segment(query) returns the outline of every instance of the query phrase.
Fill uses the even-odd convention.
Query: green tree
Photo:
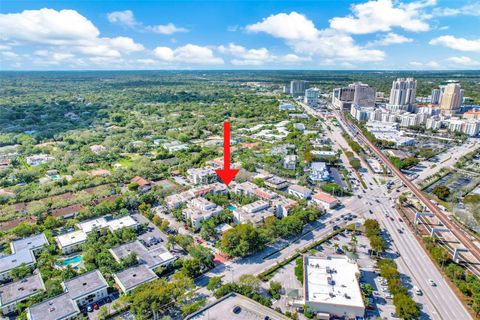
[[[213,268],[214,266],[214,256],[211,251],[210,249],[201,245],[196,245],[192,246],[189,252],[190,255],[199,262],[202,268]]]
[[[282,288],[281,284],[279,282],[271,280],[269,284],[270,286],[269,291],[273,298],[277,300],[281,297],[280,296]]]
[[[209,279],[209,281],[207,287],[208,290],[213,291],[220,287],[222,284],[222,278],[219,276],[214,276]]]
[[[443,185],[438,185],[433,188],[432,193],[436,195],[439,199],[444,200],[445,200],[449,197],[450,193],[450,189],[447,186]]]

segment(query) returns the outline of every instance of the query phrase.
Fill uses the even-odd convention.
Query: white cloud
[[[100,34],[99,30],[87,19],[74,10],[64,10],[58,11],[51,9],[44,8],[39,10],[26,10],[20,13],[0,14],[0,37],[4,40],[10,40],[43,44],[60,45],[65,45],[74,43],[79,44],[83,42],[95,40]]]
[[[124,53],[129,53],[144,50],[142,45],[134,42],[133,39],[126,37],[109,38],[105,37],[99,37],[100,33],[94,24],[74,10],[56,10],[43,8],[39,10],[26,10],[20,13],[0,14],[0,36],[2,40],[17,42],[19,44],[29,44],[44,45],[51,48],[56,47],[60,48],[65,51],[78,52],[88,55],[106,57],[119,57]]]
[[[247,26],[245,30],[252,32],[264,32],[278,38],[281,38],[287,40],[300,40],[313,41],[317,38],[318,31],[315,27],[312,21],[308,19],[303,15],[293,11],[290,14],[282,13],[276,15],[272,15],[260,22]]]
[[[123,11],[116,11],[108,13],[107,16],[109,22],[127,26],[130,27],[134,27],[138,24],[135,19],[133,12],[130,10],[127,10]]]
[[[468,52],[480,52],[480,39],[470,40],[463,38],[458,38],[454,36],[450,35],[441,36],[433,39],[428,43],[431,45],[439,45],[447,47],[456,50]]]
[[[311,21],[304,16],[295,12],[291,12],[290,14],[282,13],[266,18],[261,22],[246,26],[247,31],[254,32],[263,32],[278,38],[284,39],[288,45],[294,49],[296,53],[311,55],[319,55],[325,57],[343,60],[368,61],[380,61],[384,59],[385,53],[379,50],[372,50],[356,45],[354,39],[346,33],[331,29],[318,30]]]
[[[11,60],[17,60],[19,57],[19,55],[11,51],[2,51],[1,53],[0,51],[1,56],[6,59]]]
[[[281,56],[277,56],[270,53],[268,49],[264,48],[254,49],[248,49],[242,46],[233,43],[229,43],[226,47],[222,45],[217,48],[220,53],[232,55],[236,59],[232,59],[231,62],[233,65],[242,66],[258,66],[263,65],[268,62],[277,62],[294,63],[306,61],[310,61],[312,59],[309,57],[303,57],[293,54],[288,54]]]
[[[158,47],[154,49],[154,55],[160,60],[166,62],[173,62],[194,64],[205,65],[220,65],[224,63],[223,59],[214,56],[213,52],[210,48],[202,46],[191,44],[187,44],[187,45],[173,49],[166,47]]]
[[[147,29],[159,34],[170,35],[176,33],[182,32],[186,32],[190,31],[188,29],[175,26],[173,23],[169,23],[165,25],[148,26]]]
[[[413,67],[419,69],[439,69],[440,67],[440,65],[435,61],[430,61],[425,63],[414,61],[413,61],[409,64]]]
[[[465,56],[454,57],[456,56],[447,58],[447,60],[455,65],[466,66],[479,66],[480,64],[480,62],[472,59],[472,58]]]
[[[458,8],[435,8],[433,11],[433,15],[436,16],[442,17],[449,16],[456,16],[460,15],[471,16],[480,16],[480,2],[478,2],[474,3],[468,4]]]
[[[280,57],[279,60],[288,63],[296,63],[301,62],[310,61],[313,59],[310,57],[303,57],[293,54],[287,54],[285,55]]]
[[[188,32],[189,30],[185,28],[175,26],[172,22],[164,25],[145,26],[140,22],[135,19],[134,13],[130,10],[126,10],[124,11],[116,11],[108,13],[107,16],[109,22],[114,23],[141,30],[148,30],[157,33],[166,35],[170,35],[175,33],[184,32]]]
[[[354,14],[344,17],[335,17],[330,20],[330,27],[334,29],[353,34],[363,34],[372,33],[380,31],[384,32],[389,31],[394,27],[398,27],[410,31],[418,32],[423,31],[428,31],[430,27],[426,20],[432,17],[421,10],[427,7],[432,6],[437,2],[434,0],[427,0],[407,3],[397,2],[392,2],[392,0],[372,0],[364,3],[352,5],[351,9]]]
[[[387,46],[393,44],[398,44],[411,42],[414,40],[413,39],[405,37],[406,36],[401,35],[391,32],[389,32],[381,38],[377,40],[368,43],[367,46]]]

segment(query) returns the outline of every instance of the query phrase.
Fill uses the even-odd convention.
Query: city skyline
[[[128,1],[103,3],[101,7],[90,1],[83,2],[67,1],[60,2],[4,1],[0,10],[0,70],[126,70],[149,69],[290,69],[335,70],[339,69],[380,70],[463,70],[478,69],[480,65],[480,39],[475,30],[480,14],[480,1],[406,1],[374,0],[334,3],[330,1],[314,2],[308,1],[256,2],[246,1],[224,2],[205,2],[183,1],[178,3],[164,2],[138,2]]]

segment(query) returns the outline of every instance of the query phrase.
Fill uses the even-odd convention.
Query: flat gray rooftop
[[[0,305],[4,306],[16,301],[20,301],[32,295],[39,293],[45,289],[43,282],[41,278],[40,274],[36,274],[29,277],[23,279],[19,281],[7,284],[0,287]]]
[[[69,318],[74,316],[79,313],[79,310],[76,303],[66,294],[63,294],[37,304],[31,306],[27,310],[30,320],[52,320]]]
[[[35,260],[33,254],[30,250],[22,250],[9,255],[1,257],[0,258],[0,273],[6,272],[19,266],[23,263],[27,264],[27,265],[35,262]]]
[[[31,250],[45,245],[49,243],[48,242],[44,234],[42,233],[41,233],[36,235],[29,237],[13,241],[11,244],[12,248],[14,252],[18,252],[24,250]]]
[[[153,268],[162,264],[166,261],[170,260],[174,258],[169,251],[165,248],[161,246],[154,250],[148,250],[143,244],[138,241],[134,241],[129,243],[124,244],[110,250],[114,257],[118,260],[127,257],[131,253],[135,253],[140,264],[146,264],[148,267]]]
[[[184,320],[198,320],[202,319],[209,320],[221,320],[225,319],[232,320],[264,320],[266,316],[273,320],[285,320],[289,318],[255,301],[241,295],[234,293],[232,293],[225,296],[212,304],[189,316]],[[237,306],[241,308],[238,313],[234,313],[233,309]]]
[[[98,270],[93,270],[91,271],[76,277],[64,282],[64,287],[68,294],[72,299],[76,299],[83,296],[104,288],[109,287],[106,281],[102,275]]]
[[[146,264],[142,264],[127,269],[113,275],[121,284],[125,289],[126,291],[130,291],[139,285],[153,280],[159,278]]]

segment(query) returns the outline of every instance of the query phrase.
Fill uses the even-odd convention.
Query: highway
[[[422,305],[424,314],[421,318],[428,319],[441,319],[445,320],[456,319],[472,319],[470,315],[461,302],[445,281],[443,276],[428,256],[413,234],[409,231],[404,222],[399,221],[400,215],[396,209],[392,208],[393,201],[389,199],[388,190],[384,186],[372,188],[364,195],[361,200],[356,202],[353,206],[348,206],[352,211],[362,213],[368,218],[373,218],[377,220],[388,233],[392,241],[392,251],[400,253],[399,257],[394,258],[400,272],[406,276],[402,278],[403,283],[410,284],[409,289],[413,286],[419,287],[424,292],[422,296],[413,296],[416,301]],[[431,286],[427,280],[431,279],[436,283],[435,287]],[[373,215],[367,212],[373,207]]]
[[[470,250],[478,261],[480,258],[480,248],[478,248],[468,236],[453,223],[449,219],[438,207],[438,206],[432,203],[407,177],[405,177],[401,171],[395,167],[383,153],[383,152],[367,139],[363,135],[358,128],[355,127],[357,131],[357,135],[377,156],[410,190],[430,211],[435,214],[445,227],[449,229],[462,244],[469,250]],[[347,121],[344,117],[342,121]]]
[[[395,259],[400,272],[410,279],[412,285],[418,286],[423,292],[422,296],[414,296],[415,300],[422,305],[423,314],[422,319],[441,319],[445,320],[456,319],[473,319],[444,279],[444,277],[427,255],[415,237],[408,229],[404,227],[404,223],[399,221],[400,215],[394,208],[395,198],[391,196],[385,186],[378,186],[373,177],[375,176],[369,169],[361,175],[367,184],[367,193],[357,192],[362,198],[348,203],[346,207],[355,213],[362,214],[367,218],[371,217],[379,221],[388,233],[393,241],[392,245],[398,254]],[[329,134],[333,135],[332,140],[345,146],[346,143],[341,135],[335,129]],[[308,114],[319,117],[319,113],[306,105],[302,105]],[[428,279],[432,279],[438,286],[433,287],[428,283]],[[337,120],[346,128],[341,118],[337,116]],[[400,234],[401,227],[405,229]],[[370,208],[373,213],[369,213]]]

